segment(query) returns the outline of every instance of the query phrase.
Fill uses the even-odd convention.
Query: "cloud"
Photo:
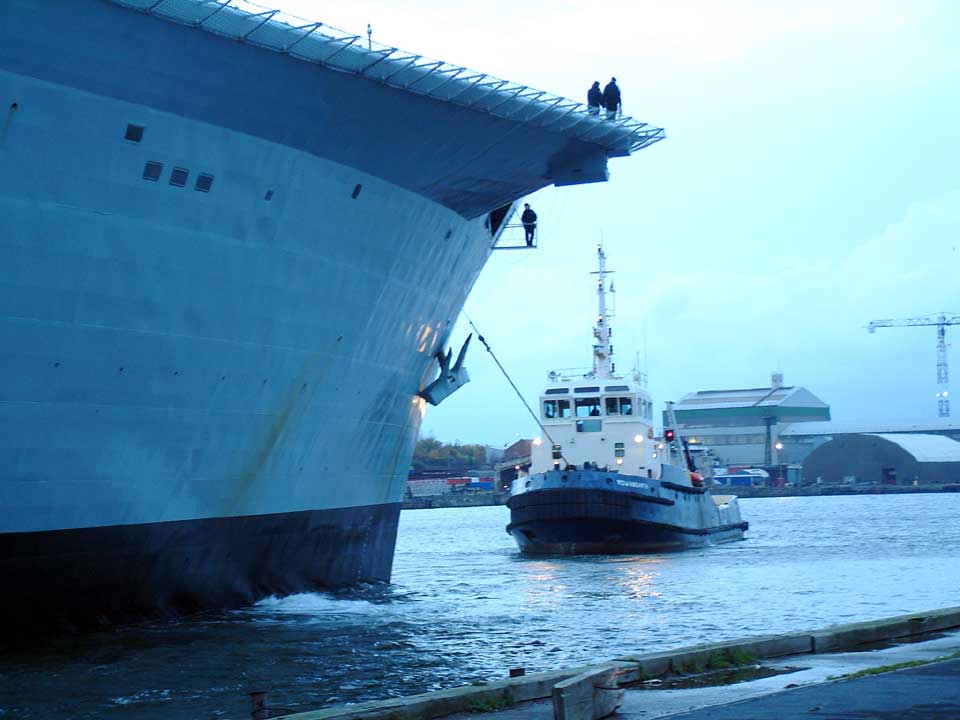
[[[926,406],[915,403],[913,397],[933,363],[934,333],[918,327],[883,338],[868,335],[863,326],[872,319],[910,317],[944,311],[960,313],[960,259],[956,238],[960,237],[960,192],[952,192],[910,206],[904,215],[878,235],[831,254],[795,259],[790,266],[773,272],[764,267],[716,276],[709,268],[660,272],[647,288],[639,305],[647,317],[657,318],[654,329],[665,348],[681,348],[685,340],[692,340],[700,351],[684,355],[658,383],[672,396],[705,388],[701,383],[730,387],[751,382],[742,374],[753,367],[755,384],[766,379],[765,370],[783,369],[791,382],[819,384],[815,389],[843,415],[896,415],[891,399],[914,415],[924,415]],[[620,319],[635,323],[641,319],[622,312]],[[910,389],[899,394],[898,384]]]
[[[588,276],[592,244],[605,233],[619,291],[616,347],[621,370],[646,346],[653,393],[657,403],[699,389],[763,384],[772,369],[784,370],[788,382],[803,384],[832,404],[836,417],[916,417],[931,414],[935,334],[930,328],[882,330],[870,336],[863,327],[870,319],[960,310],[958,187],[955,164],[960,151],[956,81],[960,65],[954,30],[960,20],[957,4],[944,0],[847,0],[620,2],[598,4],[593,1],[449,3],[438,0],[400,4],[381,1],[326,6],[319,20],[362,34],[370,21],[375,39],[579,99],[591,80],[618,76],[629,113],[667,128],[668,139],[634,158],[611,162],[611,183],[543,191],[533,198],[541,219],[541,249],[534,253],[501,253],[493,256],[466,306],[528,399],[536,398],[550,366],[587,364],[593,300]],[[504,442],[536,428],[482,348],[474,344],[468,363],[473,381],[440,408],[429,408],[425,424],[441,439]],[[316,15],[316,4],[305,0],[272,0],[303,16]],[[461,322],[451,342],[460,343],[469,330]]]

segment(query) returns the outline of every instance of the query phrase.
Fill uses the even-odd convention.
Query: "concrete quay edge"
[[[700,645],[652,653],[622,656],[608,662],[537,673],[475,685],[446,689],[407,697],[373,701],[284,715],[287,720],[430,720],[461,712],[480,712],[550,697],[555,684],[586,672],[612,668],[616,670],[621,683],[630,683],[666,673],[703,669],[716,659],[732,653],[741,653],[760,659],[826,652],[854,651],[870,645],[960,628],[960,606],[925,612],[919,612],[877,620],[843,625],[802,633],[750,637],[734,641]]]
[[[436,718],[460,712],[478,710],[490,707],[497,707],[550,697],[554,684],[589,671],[612,667],[618,670],[631,670],[631,663],[611,662],[537,673],[475,685],[457,687],[410,696],[334,707],[282,716],[291,720],[375,719],[390,720],[406,720]]]

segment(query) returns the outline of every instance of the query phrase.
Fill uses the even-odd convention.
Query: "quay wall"
[[[774,497],[846,496],[853,495],[934,493],[947,492],[960,492],[960,482],[951,484],[933,485],[862,485],[858,484],[846,485],[822,485],[767,487],[732,487],[716,486],[710,489],[714,492],[729,492],[741,498]]]
[[[407,498],[403,499],[402,510],[414,509],[447,508],[452,507],[472,507],[506,505],[510,493],[503,493],[488,491],[480,491],[478,492],[450,493],[441,495]]]
[[[960,483],[953,484],[909,486],[903,485],[823,485],[770,487],[736,487],[714,486],[710,490],[717,494],[733,494],[741,498],[762,498],[840,496],[878,494],[900,494],[960,492]],[[506,505],[510,493],[481,491],[476,492],[405,498],[402,505],[403,510],[459,507],[470,507]]]
[[[960,606],[832,627],[800,633],[752,637],[730,642],[700,645],[661,652],[622,656],[599,664],[532,674],[475,685],[446,689],[417,695],[322,709],[282,716],[291,720],[429,720],[461,712],[480,712],[498,709],[519,703],[550,697],[555,684],[586,672],[614,669],[621,685],[665,674],[696,671],[707,667],[715,659],[741,655],[762,659],[817,653],[866,650],[881,644],[909,640],[931,634],[960,629]]]

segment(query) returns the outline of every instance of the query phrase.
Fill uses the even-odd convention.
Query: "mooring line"
[[[538,416],[532,409],[524,398],[514,382],[494,353],[486,340],[464,309],[463,314],[477,335],[478,339],[484,346],[515,392],[525,407],[550,443],[553,449],[557,445],[541,422]],[[565,459],[561,454],[561,458],[567,464]]]

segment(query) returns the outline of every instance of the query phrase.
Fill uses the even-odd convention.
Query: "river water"
[[[418,692],[507,676],[508,668],[524,666],[529,672],[611,659],[615,656],[762,634],[805,630],[960,604],[960,493],[740,500],[751,527],[746,541],[698,550],[652,556],[525,559],[504,530],[510,512],[504,506],[403,511],[392,584],[333,594],[305,594],[262,602],[254,608],[54,640],[38,648],[0,657],[0,718],[249,718],[248,689],[267,689],[270,704],[299,710]]]

